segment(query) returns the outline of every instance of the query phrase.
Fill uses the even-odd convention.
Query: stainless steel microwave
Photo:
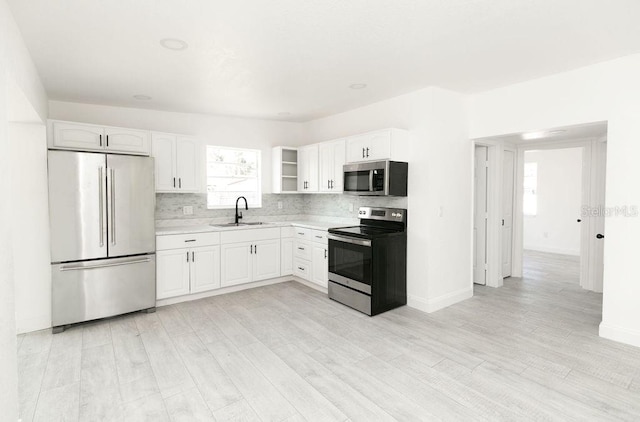
[[[365,196],[407,196],[408,163],[387,160],[381,161],[347,164],[343,166],[344,180],[344,193]]]

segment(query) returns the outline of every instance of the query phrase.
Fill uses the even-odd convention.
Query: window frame
[[[235,209],[235,199],[234,203],[217,205],[211,205],[209,201],[209,149],[213,149],[233,151],[238,151],[255,153],[257,158],[256,163],[256,177],[257,193],[256,191],[257,202],[248,202],[248,206],[252,208],[262,208],[262,195],[263,191],[262,184],[262,153],[261,149],[232,147],[227,146],[206,144],[205,149],[205,180],[206,208],[209,210]],[[235,164],[237,163],[226,163],[223,165]],[[229,177],[229,179],[241,179],[239,178]],[[238,196],[245,196],[241,194]]]

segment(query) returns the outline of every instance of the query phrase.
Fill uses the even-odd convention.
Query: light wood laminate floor
[[[161,308],[154,314],[134,314],[74,328],[53,337],[48,330],[19,336],[20,407],[23,421],[346,421],[599,420],[640,420],[640,350],[597,337],[602,297],[566,282],[529,279],[506,279],[503,289],[476,287],[474,298],[430,315],[405,307],[371,318],[329,300],[326,296],[294,281]]]

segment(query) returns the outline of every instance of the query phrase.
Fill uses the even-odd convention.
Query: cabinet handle
[[[192,262],[195,262],[195,252],[192,252]]]
[[[176,179],[174,176],[173,181],[173,186],[175,189],[176,185]]]
[[[179,184],[179,188],[181,188],[181,178],[178,178]]]
[[[103,147],[102,146],[102,134],[100,134],[99,137],[99,146]]]
[[[189,262],[189,253],[187,250],[186,255],[187,262]]]
[[[106,145],[108,148],[109,144],[109,135],[106,135]]]
[[[365,158],[365,148],[362,148],[362,158]]]
[[[334,181],[333,180],[329,181],[331,182],[331,184],[330,188],[333,189],[334,187]]]
[[[329,179],[327,182],[327,188],[330,189],[331,188],[330,183],[331,183]]]
[[[316,235],[315,237],[319,239],[322,239],[322,236],[320,236]]]
[[[190,242],[194,242],[197,240],[195,239],[189,239],[184,241],[185,243]]]
[[[296,234],[301,235],[305,235],[305,233],[303,232],[299,232]]]
[[[299,250],[304,250],[304,248],[302,247],[298,247]]]
[[[302,267],[298,267],[299,270],[304,271],[306,270]]]
[[[254,245],[254,253],[257,254],[257,245]]]
[[[367,146],[366,151],[366,156],[368,159],[369,155],[369,149]]]
[[[327,249],[325,249],[324,252],[324,257],[326,260],[327,256]]]
[[[250,253],[253,254],[253,245],[250,245]]]

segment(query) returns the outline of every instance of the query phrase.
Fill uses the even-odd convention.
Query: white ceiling
[[[640,0],[182,0],[8,0],[51,99],[177,111],[207,113],[299,121],[325,116],[432,85],[467,93],[476,92],[563,71],[640,51]],[[190,48],[177,52],[162,48],[158,42],[165,37],[185,40]],[[367,83],[367,89],[353,90],[347,87],[355,83]],[[133,99],[136,93],[151,96],[150,102]],[[279,116],[279,112],[291,112],[290,116]]]

